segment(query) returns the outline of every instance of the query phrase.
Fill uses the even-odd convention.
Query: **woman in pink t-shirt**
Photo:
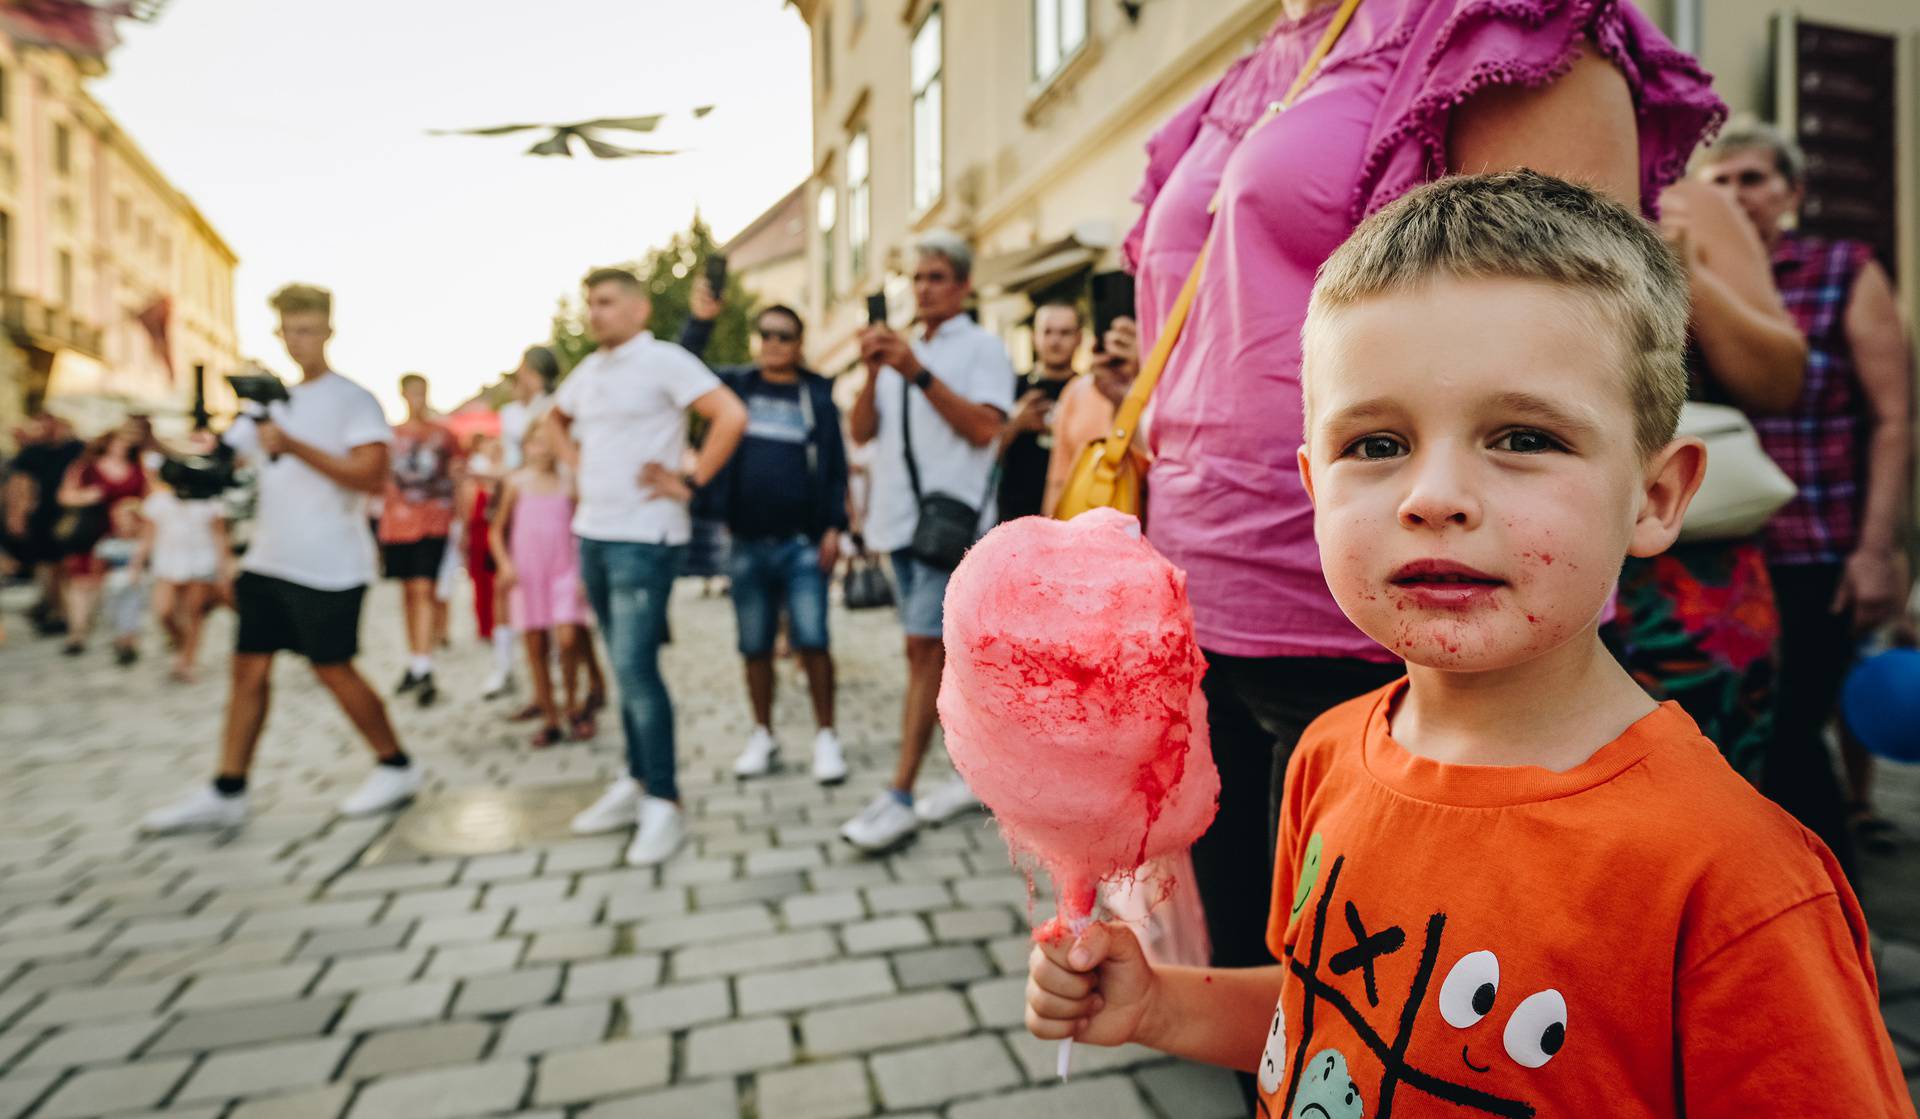
[[[1317,267],[1364,216],[1440,174],[1525,167],[1594,184],[1651,212],[1661,188],[1681,175],[1691,150],[1725,113],[1705,75],[1628,3],[1572,0],[1365,0],[1302,95],[1285,112],[1270,115],[1336,14],[1337,0],[1287,0],[1285,13],[1257,48],[1163,126],[1151,140],[1141,219],[1124,246],[1137,277],[1141,344],[1150,348],[1211,227],[1214,241],[1193,311],[1153,399],[1144,428],[1152,455],[1148,533],[1154,544],[1187,573],[1198,633],[1210,663],[1207,685],[1214,749],[1223,777],[1220,817],[1193,852],[1218,966],[1271,963],[1263,941],[1271,870],[1245,853],[1272,849],[1272,813],[1286,761],[1301,730],[1321,711],[1397,676],[1399,663],[1347,621],[1325,587],[1296,461],[1302,422],[1299,333]]]

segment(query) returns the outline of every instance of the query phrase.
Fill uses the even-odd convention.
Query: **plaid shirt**
[[[1771,257],[1775,281],[1787,309],[1808,341],[1809,353],[1802,392],[1790,414],[1752,418],[1766,452],[1798,486],[1798,495],[1772,518],[1764,534],[1769,563],[1784,565],[1842,563],[1857,545],[1863,509],[1868,408],[1845,332],[1844,314],[1857,274],[1873,257],[1865,243],[1783,233]]]

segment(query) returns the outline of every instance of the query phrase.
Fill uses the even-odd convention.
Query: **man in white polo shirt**
[[[588,329],[597,347],[560,385],[546,419],[577,470],[578,500],[572,529],[579,540],[582,579],[608,645],[619,688],[629,771],[572,822],[575,833],[592,834],[638,825],[626,855],[629,865],[652,865],[667,859],[684,841],[685,829],[678,801],[673,710],[657,661],[670,591],[692,532],[688,504],[696,491],[716,475],[738,445],[748,421],[745,407],[700,360],[677,345],[656,340],[646,329],[652,310],[645,286],[630,270],[603,267],[585,277]],[[682,473],[689,408],[708,422],[707,435],[692,471]]]
[[[871,500],[864,533],[868,547],[889,553],[898,589],[896,598],[904,629],[908,680],[903,706],[900,754],[892,783],[841,829],[845,840],[869,852],[886,850],[911,836],[921,823],[938,823],[979,804],[965,784],[957,778],[915,800],[913,787],[930,741],[944,664],[943,604],[952,556],[930,556],[913,546],[926,498],[945,497],[948,511],[973,510],[972,523],[957,528],[967,541],[993,521],[995,446],[1012,406],[1015,376],[1002,341],[964,314],[973,256],[966,242],[951,234],[933,232],[918,243],[913,288],[920,328],[910,340],[884,326],[870,326],[859,339],[869,375],[853,405],[849,428],[856,444],[874,443]]]

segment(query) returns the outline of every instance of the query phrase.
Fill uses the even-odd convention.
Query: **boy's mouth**
[[[1466,565],[1447,560],[1425,559],[1404,564],[1393,573],[1389,581],[1423,605],[1443,607],[1465,607],[1486,599],[1497,589],[1506,585],[1505,580]]]

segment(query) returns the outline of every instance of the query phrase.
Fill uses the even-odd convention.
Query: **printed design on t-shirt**
[[[451,502],[454,488],[451,473],[451,453],[437,435],[422,438],[400,433],[394,440],[391,469],[397,490],[402,499],[410,503]]]
[[[805,444],[808,435],[805,417],[796,393],[792,396],[779,395],[763,390],[751,392],[747,397],[748,417],[746,436],[791,444]]]
[[[1323,844],[1322,834],[1316,832],[1310,836],[1302,860],[1288,922],[1289,928],[1305,908],[1319,877]]]
[[[1285,1000],[1283,995],[1277,1002],[1260,1065],[1256,1071],[1257,1079],[1262,1093],[1271,1094],[1279,1090],[1282,1075],[1286,1067],[1286,1027],[1284,1013]]]
[[[1454,961],[1441,976],[1446,912],[1430,913],[1418,935],[1417,959],[1406,956],[1415,943],[1407,928],[1363,911],[1357,898],[1343,898],[1336,916],[1335,899],[1345,856],[1332,858],[1305,936],[1305,959],[1300,958],[1297,940],[1286,949],[1286,967],[1302,988],[1298,1030],[1290,1031],[1279,1012],[1259,1070],[1262,1093],[1277,1094],[1282,1071],[1290,1069],[1277,1112],[1261,1105],[1262,1116],[1363,1118],[1367,1093],[1375,1099],[1374,1119],[1388,1119],[1398,1099],[1410,1092],[1428,1099],[1407,1105],[1424,1111],[1436,1100],[1479,1114],[1528,1119],[1536,1113],[1531,1103],[1481,1087],[1482,1080],[1505,1090],[1525,1086],[1519,1075],[1547,1064],[1566,1043],[1567,1009],[1564,997],[1555,989],[1540,990],[1515,1003],[1498,1035],[1482,1026],[1501,1004],[1498,957],[1478,946],[1445,954]],[[1459,1069],[1419,1067],[1407,1056],[1416,1028],[1432,1029],[1443,1025],[1464,1032]],[[1323,1047],[1307,1058],[1322,1014],[1344,1020],[1365,1050],[1350,1055]],[[1296,915],[1310,897],[1322,850],[1314,835],[1295,896]],[[1380,1068],[1378,1084],[1365,1094],[1359,1086],[1365,1075],[1351,1059]],[[1296,1032],[1291,1054],[1272,1051],[1277,1038],[1284,1051],[1286,1033]],[[1385,1036],[1375,1021],[1391,1022],[1392,1037]]]

